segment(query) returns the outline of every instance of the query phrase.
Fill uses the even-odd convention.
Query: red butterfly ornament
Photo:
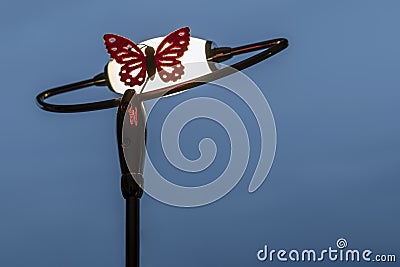
[[[184,67],[179,59],[181,58],[188,49],[190,38],[190,31],[189,27],[184,27],[171,33],[164,38],[155,51],[152,46],[147,46],[144,52],[132,41],[124,37],[114,34],[104,34],[105,47],[113,60],[122,65],[121,69],[119,73],[120,79],[126,86],[132,87],[136,85],[141,86],[146,80],[146,74],[148,79],[153,79],[156,71],[157,71],[161,79],[165,82],[173,81],[174,82],[181,78],[184,72]]]

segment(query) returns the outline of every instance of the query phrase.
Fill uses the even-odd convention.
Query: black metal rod
[[[126,267],[139,267],[140,255],[140,199],[133,197],[127,197],[126,200]]]
[[[126,201],[126,267],[139,267],[140,255],[140,198],[143,193],[143,171],[145,151],[146,131],[145,112],[143,104],[139,96],[135,92],[135,90],[127,90],[120,101],[117,114],[117,138],[121,171],[121,188],[122,194]]]
[[[37,103],[42,109],[53,112],[65,113],[87,111],[91,111],[96,110],[117,107],[120,101],[120,98],[88,103],[67,105],[51,104],[46,102],[45,99],[49,98],[56,95],[92,86],[108,86],[108,79],[104,73],[100,73],[93,78],[83,81],[70,84],[47,90],[37,95],[36,99]]]

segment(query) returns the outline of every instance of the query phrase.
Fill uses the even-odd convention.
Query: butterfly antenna
[[[148,45],[141,43],[136,45],[141,49],[144,47],[148,47]]]

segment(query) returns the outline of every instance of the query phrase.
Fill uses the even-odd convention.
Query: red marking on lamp
[[[128,112],[130,121],[130,125],[134,125],[137,126],[138,124],[137,109],[136,105],[134,108],[131,103],[128,108]]]

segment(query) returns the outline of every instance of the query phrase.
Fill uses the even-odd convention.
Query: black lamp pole
[[[121,188],[122,194],[126,201],[126,267],[139,267],[140,253],[140,199],[143,193],[143,169],[145,152],[146,132],[145,110],[139,94],[135,94],[135,90],[127,90],[123,96],[118,107],[117,118],[117,138],[121,172]]]

